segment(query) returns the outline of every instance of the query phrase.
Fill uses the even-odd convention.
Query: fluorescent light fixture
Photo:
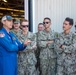
[[[2,0],[5,2],[7,2],[7,0]]]

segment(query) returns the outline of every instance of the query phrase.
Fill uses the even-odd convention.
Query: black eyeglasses
[[[51,22],[43,22],[43,24],[49,24]]]
[[[29,27],[28,25],[20,25],[24,28]]]

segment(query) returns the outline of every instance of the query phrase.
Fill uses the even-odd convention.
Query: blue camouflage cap
[[[3,16],[1,21],[8,20],[13,20],[13,17],[9,15],[5,15],[7,16]]]
[[[15,19],[14,24],[20,24],[20,20],[19,19]]]

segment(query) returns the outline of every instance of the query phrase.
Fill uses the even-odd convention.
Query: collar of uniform
[[[65,36],[73,34],[71,33],[73,32],[69,32],[68,34],[65,34],[63,31],[62,34]]]
[[[46,34],[51,33],[52,35],[52,31],[51,28],[49,32],[46,32],[46,30],[43,30],[43,34]]]
[[[5,33],[6,34],[10,36],[11,32],[8,33],[4,27],[2,29]]]
[[[9,34],[3,26],[2,30],[7,34]]]

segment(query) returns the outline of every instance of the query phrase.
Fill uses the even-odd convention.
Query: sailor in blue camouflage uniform
[[[60,32],[59,38],[54,42],[56,42],[56,46],[55,46],[57,53],[57,75],[76,75],[76,35],[75,34],[71,32],[71,30],[73,23],[73,19],[72,19],[68,17],[67,17],[64,22],[63,25],[63,30],[64,30],[61,34]]]
[[[13,22],[13,18],[11,16],[7,15],[3,17],[1,21],[2,21],[3,25],[2,29],[0,31],[0,75],[17,75],[17,52],[20,50],[22,50],[26,48],[26,45],[30,43],[31,41],[30,40],[28,41],[23,42],[25,43],[20,43],[16,37],[15,37],[13,33],[10,32],[10,30],[12,27]]]
[[[21,50],[18,54],[18,75],[37,75],[36,67],[35,66],[37,62],[35,55],[35,52],[34,52],[36,49],[36,39],[35,34],[29,31],[29,21],[25,19],[21,21],[21,26],[22,32],[21,32],[19,36],[18,34],[18,39],[22,42],[25,40],[30,39],[31,41],[32,42],[28,45],[27,46],[26,50],[22,51]]]
[[[47,17],[45,18],[44,18],[43,22],[45,29],[44,30],[39,32],[38,36],[38,40],[37,43],[38,41],[38,46],[40,50],[40,57],[39,55],[40,61],[40,67],[41,73],[39,74],[44,75],[56,75],[56,52],[54,48],[54,39],[56,38],[55,34],[57,34],[55,32],[51,30],[51,19]]]
[[[20,20],[19,19],[15,19],[13,22],[13,28],[11,30],[15,35],[17,38],[20,32],[21,34],[20,24]]]

